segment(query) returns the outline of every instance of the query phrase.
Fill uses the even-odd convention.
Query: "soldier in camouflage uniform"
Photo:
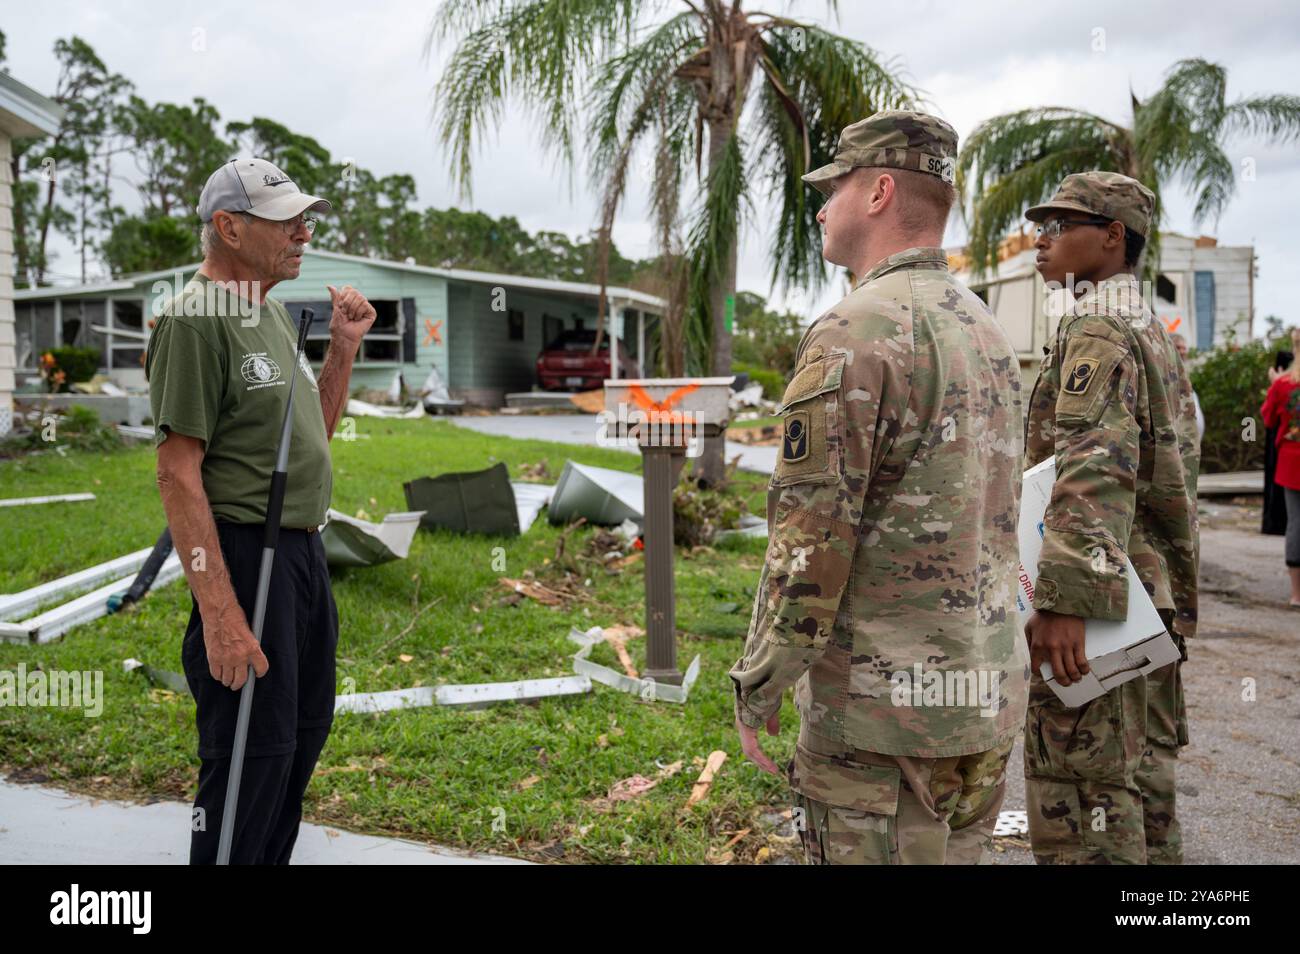
[[[1029,220],[1040,222],[1037,267],[1049,286],[1073,287],[1076,300],[1061,321],[1030,398],[1026,430],[1027,467],[1054,455],[1057,477],[1046,516],[1033,613],[1026,626],[1032,669],[1025,749],[1029,829],[1035,857],[1041,863],[1181,863],[1182,850],[1175,810],[1175,761],[1187,734],[1179,661],[1128,682],[1077,709],[1063,705],[1040,676],[1039,663],[1048,663],[1059,682],[1067,686],[1088,671],[1083,642],[1084,619],[1125,619],[1128,598],[1123,556],[1128,556],[1186,658],[1185,640],[1195,635],[1198,540],[1196,489],[1199,455],[1193,395],[1182,361],[1163,325],[1146,306],[1134,274],[1151,221],[1155,196],[1136,180],[1115,173],[1091,172],[1066,177],[1051,202],[1027,210]]]
[[[1018,362],[1005,334],[979,299],[951,276],[940,242],[952,202],[956,133],[935,116],[888,110],[844,129],[834,162],[803,177],[830,197],[818,216],[825,229],[823,256],[859,276],[850,294],[810,326],[799,347],[796,370],[782,398],[783,440],[768,496],[769,543],[743,656],[732,670],[737,725],[746,755],[768,771],[778,771],[758,745],[757,728],[776,734],[783,691],[792,686],[802,725],[789,776],[807,858],[814,863],[957,863],[987,860],[1010,751],[1026,710],[1028,658],[1015,611],[1018,512],[1022,472],[1022,403]]]

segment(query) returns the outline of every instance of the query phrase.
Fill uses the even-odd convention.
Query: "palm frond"
[[[524,0],[520,2],[446,0],[426,38],[426,52],[437,38],[453,32],[465,32],[437,85],[434,112],[442,143],[452,151],[452,172],[463,193],[469,194],[474,138],[499,124],[505,100],[515,93],[535,111],[544,144],[569,162],[573,160],[577,104],[581,101],[580,88],[589,69],[614,45],[630,36],[645,3],[641,0]]]
[[[1152,99],[1170,98],[1182,104],[1187,115],[1193,118],[1197,128],[1215,135],[1220,131],[1226,110],[1226,93],[1227,73],[1224,67],[1200,58],[1189,58],[1177,62],[1167,71],[1165,82]]]
[[[1279,94],[1238,100],[1228,107],[1223,126],[1224,135],[1242,134],[1250,136],[1261,136],[1288,142],[1300,137],[1300,96]]]
[[[770,254],[772,287],[823,287],[828,273],[821,255],[821,233],[816,217],[821,205],[820,196],[800,180],[801,175],[832,160],[842,128],[880,110],[914,105],[919,95],[913,86],[898,78],[899,66],[862,44],[803,22],[773,21],[764,31],[762,50],[762,86],[757,95],[752,140],[757,144],[754,171],[766,180],[768,193],[779,201],[780,211]]]
[[[1011,229],[1023,224],[1023,210],[1050,197],[1067,174],[1095,169],[1121,171],[1126,143],[1118,126],[1092,114],[1055,107],[1024,110],[995,117],[976,127],[959,156],[956,187],[964,199],[969,237],[969,252],[977,276],[996,264],[999,242]]]

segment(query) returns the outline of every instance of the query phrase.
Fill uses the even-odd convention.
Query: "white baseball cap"
[[[274,164],[259,158],[239,158],[225,163],[210,176],[202,191],[197,208],[200,219],[204,222],[211,221],[216,211],[245,212],[266,219],[280,221],[292,219],[309,210],[324,213],[330,210],[331,204],[325,199],[301,192],[295,183]]]

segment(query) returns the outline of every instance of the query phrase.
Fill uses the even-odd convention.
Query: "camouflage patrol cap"
[[[885,110],[845,127],[841,133],[833,162],[805,174],[802,179],[827,196],[832,192],[831,181],[858,167],[887,167],[928,172],[952,184],[955,178],[958,136],[949,124],[935,116],[911,110]]]
[[[1136,179],[1114,172],[1091,171],[1067,176],[1049,202],[1032,207],[1025,212],[1025,217],[1031,221],[1041,222],[1054,212],[1074,211],[1119,221],[1128,229],[1144,237],[1148,235],[1155,202],[1154,193]]]

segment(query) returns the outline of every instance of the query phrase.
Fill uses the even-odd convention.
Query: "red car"
[[[596,330],[569,330],[562,333],[541,352],[536,363],[537,379],[541,388],[550,391],[583,391],[601,388],[605,380],[611,377],[610,338],[603,335],[599,351],[592,353],[596,338]],[[641,376],[637,363],[629,354],[625,342],[619,341],[619,377],[634,378]]]

